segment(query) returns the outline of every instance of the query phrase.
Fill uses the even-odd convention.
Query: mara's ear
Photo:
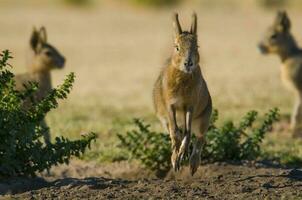
[[[197,33],[197,14],[194,12],[192,15],[192,21],[190,31],[191,33],[196,35]]]
[[[178,17],[178,13],[174,13],[173,16],[173,24],[175,35],[180,35],[182,33],[182,29],[180,24],[179,21]]]
[[[34,26],[31,36],[30,41],[30,45],[33,50],[36,51],[39,43],[40,37],[39,38],[39,33]]]
[[[46,29],[43,25],[40,29],[39,33],[41,42],[46,43],[47,41],[47,34]]]
[[[291,24],[290,19],[289,19],[287,14],[286,11],[278,11],[275,22],[275,25],[278,31],[285,32],[290,30],[291,26]]]

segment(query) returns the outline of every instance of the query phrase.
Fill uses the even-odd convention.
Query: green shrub
[[[214,125],[211,126],[206,136],[206,144],[202,155],[203,159],[211,161],[239,160],[251,160],[255,159],[259,156],[261,152],[260,147],[262,141],[266,133],[270,131],[273,123],[279,119],[278,109],[272,109],[266,114],[264,118],[258,126],[254,127],[254,122],[256,121],[258,113],[255,111],[250,111],[245,115],[237,126],[232,122],[225,122],[221,128],[218,128]],[[213,114],[218,116],[217,111]],[[216,120],[219,117],[215,117]]]
[[[206,145],[204,145],[201,157],[205,161],[211,162],[220,161],[243,160],[252,160],[257,158],[261,154],[260,145],[266,133],[270,131],[273,123],[278,120],[279,115],[277,109],[273,109],[267,113],[262,121],[258,126],[254,126],[257,116],[257,112],[254,111],[248,112],[237,126],[232,122],[226,122],[219,128],[215,126],[215,122],[218,118],[218,112],[214,111],[212,115],[211,124],[208,132],[206,135]],[[132,158],[140,160],[144,166],[161,174],[168,171],[171,166],[170,160],[171,152],[171,148],[170,139],[168,134],[154,132],[150,130],[150,125],[146,124],[141,120],[135,118],[134,123],[136,128],[126,133],[126,135],[118,134],[121,145],[122,148],[128,151]],[[191,141],[195,142],[195,136]]]
[[[170,167],[170,159],[171,153],[170,140],[168,134],[161,133],[157,133],[153,131],[150,131],[150,124],[144,124],[142,120],[138,119],[134,119],[134,124],[137,128],[126,133],[126,137],[120,134],[117,135],[121,143],[121,147],[126,149],[130,154],[130,159],[134,158],[140,160],[142,164],[150,169],[158,172],[158,174],[165,173]]]
[[[93,133],[88,134],[79,140],[71,141],[63,137],[59,137],[55,138],[55,142],[47,145],[41,142],[41,138],[43,134],[47,130],[40,125],[41,121],[50,110],[56,108],[58,104],[57,100],[66,98],[72,87],[74,80],[74,74],[70,73],[67,77],[62,85],[53,90],[43,99],[39,102],[32,102],[30,108],[26,110],[22,108],[23,102],[28,98],[33,99],[32,97],[37,88],[37,83],[32,83],[23,93],[15,90],[14,74],[9,71],[9,65],[8,60],[12,58],[8,51],[3,51],[0,55],[0,142],[0,177],[15,176],[34,176],[36,172],[40,172],[44,170],[49,170],[52,165],[56,165],[60,163],[67,163],[72,156],[80,156],[96,137]]]

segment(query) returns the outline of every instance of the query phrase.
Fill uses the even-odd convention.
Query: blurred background
[[[272,24],[278,9],[286,9],[292,22],[292,31],[298,43],[302,43],[302,28],[300,20],[302,16],[302,5],[301,0],[144,0],[7,0],[0,0],[0,46],[1,50],[8,49],[13,52],[12,64],[16,73],[26,72],[26,54],[29,44],[29,40],[33,27],[45,26],[48,33],[48,41],[57,48],[67,59],[66,67],[62,70],[52,71],[53,86],[60,84],[68,72],[73,71],[76,75],[76,79],[72,93],[66,101],[61,102],[60,107],[50,113],[47,117],[48,124],[51,128],[52,136],[65,135],[76,139],[83,132],[93,131],[99,134],[99,139],[93,151],[87,154],[85,158],[102,161],[118,159],[112,157],[120,155],[114,147],[116,138],[115,133],[126,131],[131,118],[138,117],[146,119],[158,130],[162,130],[153,112],[151,93],[154,81],[165,61],[169,56],[173,46],[172,15],[174,11],[179,12],[181,23],[184,28],[189,28],[192,11],[198,13],[198,30],[201,59],[201,67],[208,84],[213,99],[214,107],[218,109],[220,114],[220,120],[238,119],[246,112],[253,109],[263,112],[273,107],[279,107],[283,116],[287,120],[291,110],[293,100],[292,96],[282,85],[279,72],[280,62],[278,56],[264,56],[257,50],[257,45],[268,26]]]

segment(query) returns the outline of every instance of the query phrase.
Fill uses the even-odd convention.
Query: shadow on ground
[[[287,169],[281,168],[260,166],[234,165],[223,163],[209,164],[201,166],[197,172],[193,177],[190,176],[189,169],[185,167],[178,173],[170,172],[165,179],[150,178],[146,176],[139,177],[133,180],[128,180],[125,178],[105,178],[101,176],[97,177],[81,178],[63,178],[52,181],[46,181],[42,178],[28,179],[19,179],[2,182],[0,186],[1,194],[9,194],[2,197],[4,198],[27,199],[140,199],[149,198],[154,199],[158,198],[185,199],[203,198],[216,199],[265,199],[263,198],[277,199],[286,198],[284,199],[302,198],[302,171],[298,169]],[[141,171],[135,172],[139,175]]]

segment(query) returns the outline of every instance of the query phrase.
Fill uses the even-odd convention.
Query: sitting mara
[[[197,37],[197,15],[193,14],[190,31],[183,31],[178,20],[178,14],[175,14],[173,23],[175,35],[174,46],[174,50],[171,58],[166,66],[162,70],[154,86],[153,95],[154,104],[156,113],[164,128],[169,132],[172,143],[172,148],[173,152],[171,158],[172,165],[175,171],[179,171],[180,164],[190,145],[191,131],[196,134],[197,140],[194,145],[193,150],[190,156],[190,171],[192,176],[195,172],[200,164],[202,143],[204,143],[205,135],[208,130],[212,107],[211,97],[208,90],[206,82],[203,77],[199,64],[199,57]]]
[[[282,63],[281,68],[281,77],[283,82],[290,90],[294,92],[296,99],[291,119],[291,127],[294,136],[302,136],[302,50],[298,46],[293,36],[290,31],[291,27],[290,19],[288,17],[286,11],[279,11],[274,22],[272,26],[269,27],[263,39],[259,45],[261,52],[265,54],[271,53],[276,54],[280,57]]]
[[[28,84],[28,82],[37,82],[39,87],[34,96],[34,100],[38,101],[44,98],[52,89],[51,79],[51,75],[50,71],[53,69],[62,69],[65,63],[65,59],[58,51],[58,50],[47,42],[47,37],[46,30],[43,26],[39,31],[34,28],[30,40],[30,46],[27,59],[28,63],[28,72],[23,74],[16,75],[15,79],[16,83],[16,89],[21,91],[24,90],[24,85]],[[50,136],[48,130],[44,136],[45,142],[48,143],[50,142]],[[47,126],[44,120],[41,122],[42,126],[47,127]],[[24,102],[24,108],[28,107],[28,102]]]

